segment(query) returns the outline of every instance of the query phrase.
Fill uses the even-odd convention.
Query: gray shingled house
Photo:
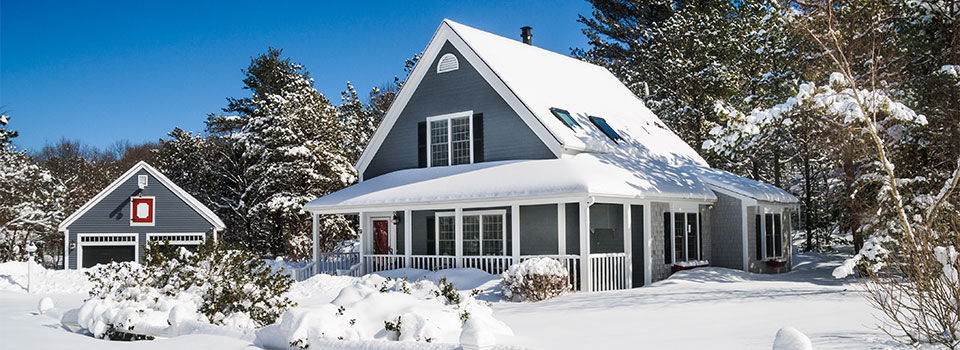
[[[783,190],[710,167],[698,153],[679,138],[607,69],[533,46],[529,28],[523,28],[522,43],[444,19],[356,165],[362,182],[307,203],[305,210],[313,214],[315,237],[318,214],[359,214],[361,222],[361,268],[364,273],[406,267],[425,269],[472,267],[499,274],[510,265],[530,257],[547,256],[560,260],[569,270],[576,288],[586,291],[631,288],[663,279],[675,271],[708,264],[764,274],[790,270],[790,211],[796,209],[796,198]]]
[[[65,268],[72,269],[92,267],[97,264],[115,261],[139,261],[144,252],[144,245],[150,241],[170,242],[169,244],[189,247],[199,245],[208,238],[217,239],[217,234],[225,228],[224,223],[215,214],[153,167],[144,162],[139,162],[62,222],[59,227],[65,238],[64,252],[66,264]]]

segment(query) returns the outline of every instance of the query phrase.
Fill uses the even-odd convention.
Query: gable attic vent
[[[458,70],[459,68],[459,63],[457,57],[451,53],[447,53],[441,57],[437,66],[437,73],[443,73]]]

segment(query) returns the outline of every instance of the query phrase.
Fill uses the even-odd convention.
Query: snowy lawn
[[[791,326],[810,337],[816,349],[884,348],[897,345],[876,329],[871,307],[856,291],[857,286],[852,280],[836,281],[830,273],[843,260],[839,257],[812,254],[795,256],[796,268],[792,273],[777,275],[756,275],[720,268],[702,268],[681,272],[668,279],[640,289],[597,293],[576,293],[537,303],[504,302],[500,296],[499,278],[465,269],[435,272],[407,269],[384,272],[383,277],[405,277],[412,282],[423,280],[432,286],[443,276],[465,293],[477,288],[486,291],[477,298],[493,302],[493,318],[506,323],[515,336],[497,335],[500,348],[572,349],[601,348],[653,348],[770,349],[779,328]],[[23,348],[40,344],[45,348],[97,349],[104,348],[139,348],[162,349],[207,347],[221,349],[252,348],[270,336],[269,332],[261,332],[261,339],[237,339],[217,335],[197,334],[153,341],[111,342],[72,332],[60,325],[56,312],[80,306],[89,287],[80,273],[68,271],[44,271],[34,276],[42,282],[33,295],[24,293],[24,267],[22,263],[2,263],[0,269],[0,348]],[[288,296],[299,304],[296,315],[317,323],[337,319],[329,317],[338,305],[347,304],[344,319],[365,319],[358,331],[375,339],[348,342],[330,341],[321,346],[348,349],[456,349],[456,330],[445,324],[455,321],[442,320],[433,331],[443,344],[389,341],[383,335],[381,318],[391,318],[395,313],[412,311],[441,318],[453,318],[456,314],[429,299],[414,288],[412,295],[365,293],[362,285],[375,286],[382,283],[382,277],[362,279],[321,275],[293,285]],[[37,306],[41,296],[52,296],[57,307],[50,315],[38,315]]]
[[[783,327],[792,326],[810,337],[815,349],[849,349],[898,346],[876,328],[872,308],[856,291],[858,287],[852,279],[838,281],[831,277],[832,270],[842,262],[842,257],[811,255],[795,255],[795,270],[789,273],[778,275],[759,275],[721,268],[700,268],[677,273],[670,278],[647,287],[623,291],[571,294],[540,303],[497,303],[494,307],[496,317],[509,325],[515,331],[516,337],[502,340],[514,344],[541,349],[631,348],[638,345],[654,349],[770,349],[778,330]]]

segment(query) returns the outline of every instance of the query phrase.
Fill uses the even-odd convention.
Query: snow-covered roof
[[[779,202],[797,201],[794,197],[774,187],[721,171],[713,171],[701,156],[673,132],[606,68],[445,19],[424,52],[420,64],[415,68],[358,162],[357,168],[362,173],[445,42],[451,42],[499,93],[543,142],[556,153],[559,159],[506,161],[444,167],[408,169],[378,176],[308,203],[304,209],[316,211],[398,206],[416,203],[456,202],[569,195],[589,195],[660,199],[686,199],[712,201],[717,199],[710,186],[764,201]],[[602,117],[624,140],[613,142],[589,120],[589,116]],[[570,128],[552,113],[551,108],[567,110],[580,127]]]
[[[158,170],[144,161],[140,161],[108,186],[92,198],[62,222],[58,227],[59,232],[67,229],[71,224],[82,216],[124,183],[141,170],[145,170],[186,203],[209,222],[217,231],[222,230],[226,227],[222,220],[213,212],[194,197],[175,184]]]
[[[791,194],[783,190],[772,185],[750,179],[725,171],[717,169],[697,167],[695,171],[701,179],[712,187],[731,192],[761,201],[780,203],[797,203],[798,199]]]
[[[351,209],[398,206],[411,204],[458,203],[476,201],[539,197],[584,196],[609,196],[633,198],[715,200],[716,196],[704,182],[692,172],[682,170],[651,158],[639,158],[625,166],[618,160],[619,154],[604,154],[583,153],[558,159],[502,161],[450,166],[399,170],[364,181],[306,204],[305,210],[316,211],[335,209],[347,212]]]
[[[615,76],[605,68],[570,57],[487,32],[446,19],[441,26],[448,25],[482,59],[523,103],[562,143],[568,151],[591,150],[614,144],[589,121],[588,116],[601,117],[621,135],[630,135],[638,142],[633,145],[620,145],[625,147],[639,146],[648,149],[650,154],[672,163],[693,163],[706,166],[706,162],[698,153],[675,134],[636,96]],[[581,128],[571,129],[553,115],[549,108],[559,108],[569,111]]]

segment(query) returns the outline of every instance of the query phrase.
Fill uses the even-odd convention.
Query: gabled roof
[[[213,225],[216,230],[223,230],[225,225],[219,217],[208,208],[201,203],[194,197],[175,184],[168,178],[159,171],[145,162],[141,161],[136,164],[112,183],[87,202],[76,211],[68,217],[59,225],[58,230],[63,231],[67,229],[71,224],[81,217],[98,203],[141,170],[145,170],[159,181],[167,188]]]
[[[707,165],[703,158],[670,130],[628,89],[607,69],[560,54],[493,34],[445,19],[439,27],[366,148],[355,167],[363,173],[421,81],[432,65],[444,44],[449,41],[501,96],[551,151],[557,156],[588,151],[603,151],[611,147],[642,147],[644,151],[672,164],[692,164]],[[603,117],[620,134],[634,134],[637,142],[627,145],[614,144],[588,121],[589,116]],[[550,108],[566,109],[582,127],[571,130],[551,113]]]

